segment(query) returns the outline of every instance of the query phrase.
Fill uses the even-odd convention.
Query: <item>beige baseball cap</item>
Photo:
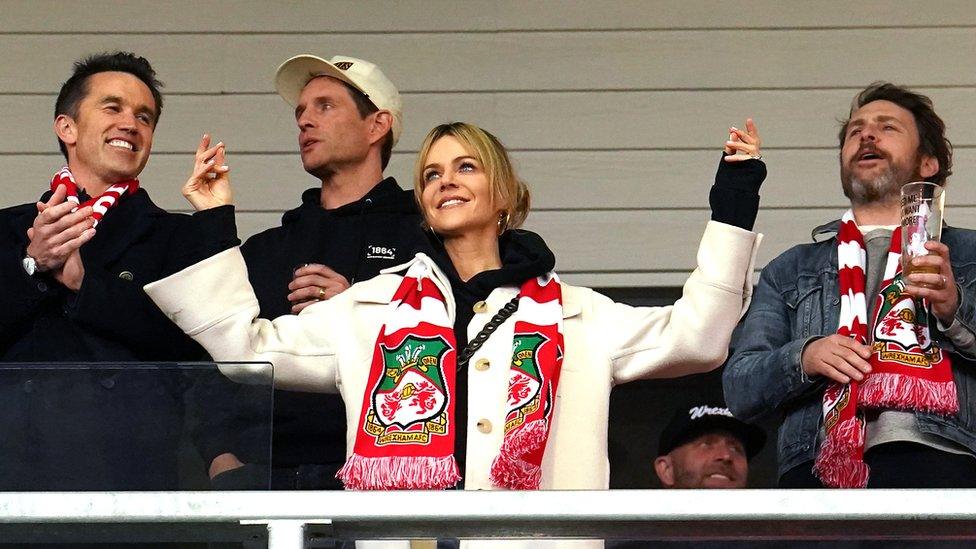
[[[278,67],[275,78],[276,90],[283,99],[292,106],[296,106],[301,93],[307,83],[312,79],[319,76],[328,76],[341,80],[366,95],[378,109],[389,111],[393,117],[392,130],[393,145],[398,142],[402,129],[402,103],[398,90],[375,64],[361,59],[345,56],[335,56],[328,60],[310,54],[303,54],[288,59]]]

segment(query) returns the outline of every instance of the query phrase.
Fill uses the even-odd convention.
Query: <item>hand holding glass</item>
[[[911,260],[916,257],[928,255],[929,251],[924,247],[927,241],[940,241],[944,208],[944,189],[939,185],[928,182],[912,182],[903,186],[901,191],[902,269],[906,276],[913,273],[939,273],[935,267],[925,266],[913,266]]]

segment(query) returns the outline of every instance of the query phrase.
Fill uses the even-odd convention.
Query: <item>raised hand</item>
[[[756,126],[753,119],[749,118],[746,121],[746,130],[744,131],[732,126],[729,130],[729,139],[725,144],[724,150],[727,155],[724,159],[727,162],[738,162],[751,159],[761,159],[761,154],[760,150],[762,141],[760,137]]]
[[[327,266],[319,264],[307,264],[295,270],[293,281],[287,287],[291,291],[286,298],[292,303],[292,313],[298,313],[308,306],[317,302],[329,299],[349,288],[350,284],[345,277]]]
[[[233,203],[229,175],[229,168],[225,163],[225,146],[221,141],[210,148],[211,139],[208,134],[204,134],[196,151],[193,169],[189,178],[182,188],[183,195],[197,211],[204,210]]]
[[[92,218],[92,208],[87,206],[71,213],[76,204],[65,200],[66,188],[60,184],[47,202],[37,202],[38,213],[31,228],[27,232],[29,243],[25,252],[36,261],[39,272],[59,270],[72,254],[95,235],[94,222]]]

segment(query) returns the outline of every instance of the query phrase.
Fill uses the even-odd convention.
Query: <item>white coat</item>
[[[543,463],[542,489],[607,489],[609,484],[607,445],[609,396],[613,385],[641,378],[680,376],[712,370],[725,360],[732,331],[747,307],[751,293],[751,275],[761,235],[721,223],[709,222],[698,250],[697,267],[684,286],[681,298],[671,307],[634,307],[618,303],[588,288],[562,284],[565,352],[550,434]],[[357,284],[332,299],[308,307],[299,314],[271,320],[257,318],[259,310],[239,250],[234,247],[144,288],[152,299],[181,329],[201,344],[218,361],[260,361],[273,363],[276,388],[341,393],[347,409],[347,454],[353,449],[375,342],[391,300],[409,263]],[[468,427],[465,490],[495,490],[489,480],[490,465],[502,445],[514,322],[509,318],[469,361]],[[518,287],[500,287],[489,295],[485,312],[475,314],[467,330],[470,341],[493,315],[517,294]],[[436,268],[433,277],[445,296],[452,323],[455,303],[447,278]]]

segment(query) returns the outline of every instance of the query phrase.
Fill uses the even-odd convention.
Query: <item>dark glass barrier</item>
[[[111,491],[200,490],[221,489],[221,483],[257,489],[269,488],[273,400],[271,364],[159,363],[0,363],[0,491]],[[209,473],[214,457],[229,453],[247,466],[229,471],[211,481]]]

